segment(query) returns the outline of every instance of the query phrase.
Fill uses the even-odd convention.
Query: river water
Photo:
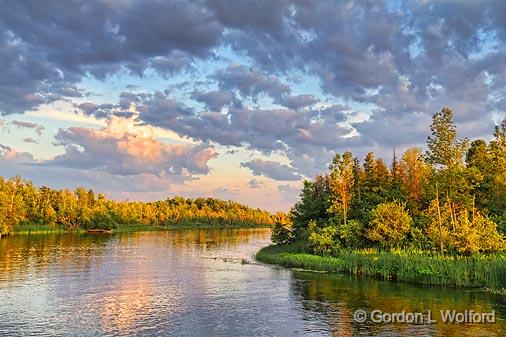
[[[0,336],[309,336],[506,336],[506,298],[470,290],[428,287],[341,275],[288,270],[255,262],[254,253],[269,243],[269,231],[262,229],[185,229],[172,231],[116,234],[60,234],[16,235],[0,240]],[[496,323],[444,323],[439,310],[452,310],[494,314]],[[433,323],[422,321],[417,324],[379,322],[399,313],[418,313],[427,319],[430,311]],[[366,322],[355,322],[354,315],[355,310],[365,310]]]

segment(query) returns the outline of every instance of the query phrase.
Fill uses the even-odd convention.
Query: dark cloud
[[[320,101],[310,94],[304,94],[302,95],[286,95],[280,98],[278,98],[275,102],[280,104],[290,109],[294,109],[295,110],[311,106],[319,102]]]
[[[167,128],[171,128],[177,117],[184,116],[189,116],[193,114],[193,111],[174,100],[164,93],[158,92],[152,95],[143,95],[136,105],[137,110],[141,113],[143,122]]]
[[[210,85],[205,90],[189,80],[188,101],[178,101],[170,90],[147,93],[123,93],[119,101],[102,104],[87,102],[75,106],[80,112],[100,118],[115,116],[130,116],[130,107],[136,106],[141,122],[169,129],[196,140],[234,146],[245,146],[266,153],[283,152],[299,175],[313,174],[318,166],[323,167],[333,153],[347,150],[410,145],[424,143],[431,114],[445,106],[454,107],[455,117],[463,136],[476,137],[488,134],[492,115],[504,115],[506,83],[506,5],[502,0],[482,1],[240,1],[204,0],[193,2],[171,1],[128,1],[113,4],[107,1],[46,1],[43,6],[33,1],[0,1],[0,114],[7,114],[36,109],[39,105],[82,95],[78,85],[85,75],[101,79],[124,70],[143,77],[149,68],[168,78],[183,70],[191,71],[195,60],[219,61],[229,65],[205,78]],[[324,95],[300,91],[307,77],[315,79]],[[372,114],[368,120],[359,122],[351,119],[359,112]],[[229,58],[229,47],[243,64]],[[204,104],[207,111],[196,111],[197,102]],[[292,75],[301,77],[296,91]]]
[[[183,69],[186,69],[190,67],[192,62],[191,58],[187,55],[183,53],[176,51],[167,56],[158,56],[153,58],[150,63],[150,66],[165,78],[168,78]]]
[[[242,65],[232,64],[225,69],[220,70],[213,76],[218,82],[221,89],[226,90],[236,90],[244,96],[254,98],[263,93],[268,95],[273,98],[278,99],[290,92],[290,87],[280,81],[277,77],[268,75],[253,69],[249,69]]]
[[[214,111],[219,111],[225,106],[232,105],[232,104],[238,107],[242,107],[240,101],[236,98],[234,94],[228,91],[222,91],[218,90],[209,92],[199,91],[195,90],[192,94],[192,98],[199,102],[204,103],[209,110]]]
[[[88,74],[100,79],[125,68],[136,74],[142,74],[146,68],[152,68],[165,76],[188,66],[193,57],[205,57],[209,55],[212,47],[218,44],[223,28],[213,13],[202,2],[162,1],[127,1],[113,4],[107,1],[78,1],[63,3],[59,1],[46,1],[43,6],[32,0],[12,2],[0,2],[0,62],[2,66],[0,73],[0,113],[5,114],[21,112],[35,108],[39,105],[67,97],[74,97],[82,95],[76,85],[82,77]]]
[[[280,193],[285,201],[291,205],[292,205],[299,199],[300,189],[301,188],[297,188],[290,185],[279,185],[277,188]]]
[[[28,138],[30,137],[22,139],[23,142],[27,143],[38,144],[38,141],[32,138]]]
[[[98,118],[104,118],[108,117],[113,114],[112,111],[115,107],[115,105],[111,104],[96,104],[92,102],[87,102],[79,104],[78,103],[77,107],[80,111],[86,115],[92,115]]]
[[[375,104],[393,113],[423,112],[432,111],[433,105],[442,105],[445,97],[457,96],[465,82],[458,80],[459,74],[466,74],[473,83],[487,86],[490,80],[504,92],[504,82],[499,79],[482,79],[484,74],[500,77],[496,70],[504,71],[504,61],[494,62],[501,50],[483,47],[495,43],[502,46],[506,38],[504,14],[506,6],[500,0],[492,1],[419,2],[369,1],[318,1],[296,2],[237,1],[233,3],[215,0],[191,2],[171,1],[131,1],[112,4],[106,1],[62,3],[58,1],[46,1],[42,9],[36,2],[26,0],[0,3],[1,53],[3,83],[0,83],[0,108],[3,113],[21,112],[61,98],[82,95],[76,85],[85,73],[101,79],[124,68],[141,75],[149,67],[164,75],[171,74],[190,65],[194,57],[205,58],[212,56],[215,48],[225,45],[252,58],[255,68],[234,64],[214,75],[222,88],[232,89],[249,96],[265,93],[291,109],[311,105],[310,96],[289,97],[290,88],[274,75],[295,69],[319,77],[323,89],[333,96]],[[433,85],[441,85],[447,93],[432,104],[430,94]],[[481,96],[480,102],[489,104],[491,99]],[[371,91],[378,91],[379,95],[371,95]]]
[[[256,179],[252,179],[248,182],[248,186],[253,189],[255,189],[260,188],[264,186],[264,184],[263,182]]]
[[[248,168],[252,171],[253,175],[260,176],[265,176],[275,180],[281,180],[285,181],[296,180],[300,180],[301,178],[292,167],[287,166],[274,161],[270,161],[258,159],[253,160],[248,162],[241,163],[241,166]]]
[[[33,129],[37,134],[40,137],[42,133],[45,129],[43,126],[36,123],[23,121],[15,120],[14,120],[10,123],[15,126],[19,129],[23,129],[24,128],[29,129]]]

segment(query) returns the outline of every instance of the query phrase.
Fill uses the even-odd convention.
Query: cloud
[[[3,65],[0,79],[0,110],[3,114],[27,111],[45,103],[83,95],[77,85],[85,75],[103,79],[126,69],[142,77],[146,69],[152,69],[165,76],[190,67],[194,60],[218,58],[217,49],[226,47],[252,60],[249,66],[233,63],[213,76],[222,90],[235,90],[242,95],[254,97],[264,93],[288,108],[295,109],[314,104],[309,94],[290,96],[290,87],[278,78],[295,70],[317,78],[321,87],[327,94],[341,99],[373,104],[394,114],[427,113],[460,99],[464,106],[476,100],[463,94],[466,88],[479,88],[479,104],[469,112],[496,106],[504,91],[504,44],[505,38],[504,5],[501,1],[407,2],[380,1],[370,2],[343,1],[295,2],[238,1],[233,4],[218,0],[193,2],[159,1],[121,1],[113,5],[106,1],[87,2],[79,1],[64,4],[54,0],[45,3],[44,8],[25,2],[3,2],[0,6],[1,19],[0,60]],[[445,93],[434,98],[431,93],[439,86]],[[459,80],[463,75],[468,81]]]
[[[23,129],[24,128],[28,129],[32,129],[36,132],[39,137],[42,135],[43,130],[45,130],[45,127],[36,123],[29,122],[16,120],[14,120],[10,123],[15,126],[19,129]]]
[[[307,107],[312,106],[320,101],[313,95],[309,94],[303,94],[301,95],[297,95],[293,96],[291,95],[287,95],[277,99],[276,102],[287,108],[296,110]]]
[[[162,177],[166,175],[173,175],[188,179],[194,174],[205,174],[209,173],[208,161],[218,155],[211,146],[203,144],[196,146],[172,144],[164,144],[157,140],[151,135],[141,132],[135,132],[131,119],[113,118],[108,121],[107,127],[98,130],[79,127],[74,127],[67,129],[60,129],[56,136],[56,145],[63,146],[65,151],[64,153],[44,162],[45,166],[53,166],[97,170],[119,175],[153,174]]]
[[[8,161],[15,164],[31,164],[35,163],[34,159],[32,155],[26,152],[19,152],[12,148],[6,145],[4,145],[0,143],[0,158],[4,161]]]
[[[265,176],[275,180],[289,181],[290,180],[300,180],[301,178],[294,169],[286,165],[281,164],[277,162],[258,159],[251,160],[253,161],[245,162],[241,163],[241,166],[248,168],[252,171],[253,175],[260,176]]]
[[[285,201],[292,205],[298,200],[300,192],[300,188],[297,188],[291,185],[278,185],[277,189],[280,193]]]
[[[105,193],[110,196],[120,197],[126,192],[138,193],[141,198],[147,192],[156,192],[158,196],[150,199],[158,199],[167,196],[174,184],[180,184],[180,182],[169,177],[160,177],[156,175],[147,174],[131,175],[114,175],[107,172],[101,171],[78,169],[63,167],[38,165],[39,163],[34,161],[31,155],[24,153],[20,153],[12,149],[4,154],[0,154],[0,176],[8,177],[19,175],[32,181],[39,186],[47,185],[56,188],[74,188],[82,186],[87,187],[93,187],[94,191]]]
[[[175,74],[184,69],[190,69],[192,60],[190,56],[182,52],[174,51],[167,56],[157,56],[152,59],[149,66],[160,74],[165,78],[169,78],[170,76]]]
[[[255,189],[260,188],[264,186],[264,183],[261,181],[256,179],[252,179],[248,182],[248,186],[253,189]]]
[[[390,149],[393,144],[400,146],[421,145],[426,137],[431,114],[445,106],[453,107],[462,136],[481,137],[490,133],[492,116],[504,116],[506,81],[506,7],[502,1],[275,1],[242,1],[200,0],[196,2],[152,1],[111,2],[105,1],[45,2],[43,7],[23,1],[0,3],[0,114],[22,113],[59,100],[72,100],[79,112],[99,118],[130,117],[138,113],[138,122],[168,129],[198,142],[245,147],[265,154],[280,153],[286,156],[294,175],[310,176],[325,168],[333,153],[347,150],[366,151],[370,148]],[[82,102],[82,80],[89,77],[112,83],[111,76],[128,74],[146,82],[153,72],[166,79],[182,78],[185,86],[153,89],[149,92],[123,92],[118,101]],[[70,166],[70,160],[85,160],[72,151],[91,151],[85,161],[93,169],[127,172],[127,157],[117,160],[109,153],[98,153],[105,164],[92,163],[93,146],[84,140],[98,136],[90,131],[69,129],[58,133],[59,141],[67,152],[58,159]],[[181,171],[192,163],[178,164],[172,168],[148,161],[147,171]],[[116,140],[106,137],[102,140],[115,151]],[[160,160],[181,161],[166,154]],[[139,165],[132,165],[133,172],[141,171]]]
[[[242,65],[236,64],[230,64],[227,68],[219,70],[214,76],[222,90],[236,90],[244,96],[256,98],[259,94],[264,93],[274,98],[278,98],[290,92],[290,87],[280,81],[277,77],[268,75],[254,69],[248,69]]]
[[[31,180],[38,185],[48,185],[58,188],[74,188],[80,186],[86,186],[115,198],[123,198],[131,196],[145,200],[155,200],[168,196],[173,186],[183,184],[193,179],[195,174],[205,174],[209,171],[208,160],[216,155],[213,148],[205,145],[192,146],[188,145],[169,145],[159,142],[145,129],[136,127],[132,119],[116,118],[109,120],[107,127],[101,129],[71,128],[58,131],[57,142],[64,147],[65,153],[48,160],[35,160],[31,153],[19,151],[9,146],[0,144],[0,175],[6,177],[18,175]]]
[[[140,76],[148,67],[164,75],[168,75],[187,67],[193,58],[210,56],[211,48],[218,44],[223,28],[212,12],[200,3],[189,3],[177,1],[129,1],[112,4],[106,1],[79,1],[63,4],[58,1],[47,1],[43,7],[23,1],[14,3],[4,1],[0,5],[0,62],[2,66],[0,73],[0,112],[4,114],[19,113],[37,108],[41,104],[83,95],[76,85],[83,77],[88,75],[101,79],[125,69]]]
[[[30,137],[22,139],[23,142],[27,143],[38,144],[38,141],[32,138],[28,138]]]
[[[228,91],[219,91],[219,90],[207,92],[199,91],[195,90],[192,94],[192,98],[206,105],[206,107],[212,111],[220,111],[223,107],[229,105],[234,104],[240,108],[240,101],[236,99],[234,94]]]

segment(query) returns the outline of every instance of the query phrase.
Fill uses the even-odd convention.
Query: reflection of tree
[[[372,336],[395,332],[402,335],[457,336],[504,336],[506,332],[506,306],[503,299],[491,295],[468,290],[418,286],[402,283],[394,283],[365,278],[359,278],[346,275],[319,274],[304,272],[294,272],[291,289],[293,296],[300,304],[303,316],[320,315],[324,322],[329,325],[333,336],[350,336],[363,335]],[[395,312],[426,312],[431,309],[433,319],[439,320],[436,325],[412,325],[399,323],[393,324],[355,323],[353,319],[353,314],[358,308],[366,311],[379,310],[390,313]],[[490,312],[495,309],[498,323],[494,324],[445,324],[441,322],[440,311],[447,309],[463,312],[467,310],[473,310],[477,312]]]
[[[219,248],[224,249],[232,248],[245,243],[253,239],[264,238],[268,229],[181,229],[164,232],[124,233],[112,235],[95,234],[63,233],[16,235],[0,240],[0,272],[2,281],[12,281],[21,278],[24,273],[31,272],[36,274],[43,274],[48,266],[52,264],[72,265],[80,270],[89,270],[91,264],[100,263],[104,259],[95,259],[112,242],[118,245],[123,245],[133,241],[145,240],[156,240],[156,238],[167,237],[161,239],[170,247],[189,248],[203,250]],[[79,254],[67,254],[71,251]]]
[[[63,265],[71,263],[81,270],[88,270],[91,264],[100,261],[94,261],[94,257],[102,251],[112,236],[108,235],[90,235],[74,233],[14,235],[13,236],[0,240],[0,280],[3,282],[11,282],[24,277],[23,275],[27,273],[34,273],[34,276],[42,276],[46,271],[48,266],[52,264],[61,264]],[[66,254],[70,251],[79,250],[79,259],[72,258],[76,254]]]
[[[33,294],[28,307],[23,307],[23,315],[11,318],[11,323],[16,324],[22,320],[46,320],[47,327],[57,327],[58,331],[84,326],[90,334],[113,333],[120,331],[132,332],[151,327],[169,329],[174,320],[180,322],[188,319],[187,315],[196,313],[201,300],[220,288],[224,296],[230,293],[233,274],[216,272],[216,266],[224,263],[206,257],[242,253],[246,250],[252,253],[260,248],[257,244],[266,245],[270,229],[182,229],[159,232],[125,233],[107,235],[69,234],[16,235],[0,240],[0,289],[5,290],[0,296],[0,301],[8,299],[0,309],[0,316],[6,310],[18,310],[17,303]],[[240,281],[241,273],[237,272],[234,293],[250,290]],[[243,268],[230,265],[224,269]],[[193,319],[205,319],[196,315]]]
[[[256,229],[233,228],[229,229],[198,229],[176,230],[169,231],[171,237],[170,244],[176,246],[190,247],[203,246],[206,248],[235,246],[242,244],[259,237],[265,237],[266,229]]]

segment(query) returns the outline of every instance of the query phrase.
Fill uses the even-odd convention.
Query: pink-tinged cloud
[[[43,163],[44,165],[74,168],[99,170],[118,175],[151,174],[162,176],[169,175],[189,176],[195,174],[207,174],[209,170],[208,161],[218,155],[212,146],[204,144],[197,145],[175,144],[165,144],[145,132],[136,130],[132,119],[113,118],[108,121],[107,127],[98,130],[80,127],[75,127],[59,130],[56,136],[56,144],[64,147],[65,153]]]

